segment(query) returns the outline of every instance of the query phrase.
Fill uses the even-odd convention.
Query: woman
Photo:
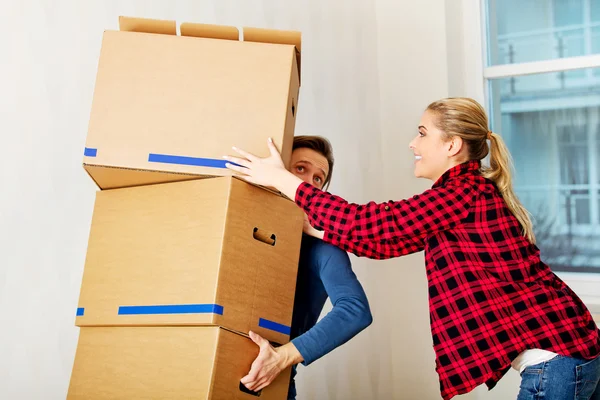
[[[470,391],[483,382],[491,389],[512,365],[521,372],[522,381],[518,399],[600,399],[600,338],[598,329],[589,312],[578,297],[541,261],[528,213],[514,194],[511,181],[510,156],[500,136],[489,131],[485,110],[473,99],[451,98],[433,102],[423,114],[417,136],[409,145],[415,156],[415,176],[433,180],[432,188],[407,200],[356,205],[307,185],[285,170],[275,146],[270,141],[271,156],[263,160],[238,149],[244,158],[228,157],[239,166],[229,164],[229,168],[246,175],[246,180],[275,187],[291,198],[307,213],[311,224],[324,232],[310,231],[324,240],[359,255],[374,258],[390,258],[424,250],[428,280],[431,328],[442,397],[446,399]],[[482,167],[481,161],[490,153],[490,167]]]

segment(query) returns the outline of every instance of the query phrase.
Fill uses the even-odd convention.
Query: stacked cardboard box
[[[232,144],[266,157],[266,139],[271,136],[288,164],[291,153],[299,86],[300,42],[299,33],[245,28],[241,42],[237,28],[183,23],[177,36],[175,22],[120,18],[120,31],[105,31],[103,39],[83,166],[102,190],[97,193],[76,320],[80,336],[68,394],[68,399],[148,398],[253,399],[258,393],[250,393],[238,382],[247,373],[259,349],[246,335],[251,329],[274,343],[285,344],[289,339],[303,218],[296,204],[274,192],[247,183],[235,177],[224,165],[222,154],[229,154]],[[261,399],[286,399],[289,381],[289,369],[260,394]]]

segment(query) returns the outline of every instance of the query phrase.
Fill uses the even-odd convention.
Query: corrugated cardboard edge
[[[213,175],[196,174],[173,171],[157,170],[134,168],[121,167],[115,166],[96,164],[83,163],[83,167],[96,184],[100,190],[110,190],[131,187],[148,186],[148,185],[168,183],[177,181],[173,181],[157,183],[147,183],[136,185],[120,186],[118,187],[104,188],[96,181],[87,167],[112,169],[126,171],[139,172],[155,173],[157,174],[180,175],[187,178],[179,180],[178,181],[185,181],[199,179],[205,179],[221,177],[223,176]]]
[[[255,279],[252,284],[252,302],[251,311],[247,318],[247,322],[249,326],[253,326],[253,318],[256,314],[256,296],[257,288],[258,274],[257,268],[258,267],[254,266],[254,270],[251,276]],[[232,183],[230,189],[233,193],[234,185],[240,185],[238,190],[242,190],[243,186],[238,183],[235,183],[232,179]],[[232,210],[228,207],[228,219],[230,211]]]
[[[293,146],[297,111],[298,113],[300,78],[300,74],[298,70],[298,65],[294,65],[295,60],[294,59],[295,55],[293,53],[290,62],[289,60],[292,73],[289,77],[288,90],[288,102],[285,113],[286,115],[283,128],[286,133],[291,131],[292,135],[286,134],[282,142],[281,157],[286,165],[290,164],[293,151]],[[284,153],[282,148],[286,150]]]
[[[86,167],[110,168],[120,170],[134,171],[155,173],[159,173],[182,175],[190,178],[190,180],[197,179],[202,179],[223,178],[228,176],[197,174],[173,171],[155,170],[136,168],[131,168],[114,166],[97,164],[84,163],[82,165],[84,169],[100,190],[114,190],[112,189],[103,189],[92,176]],[[230,177],[241,180],[248,184],[255,186],[291,201],[294,201],[281,192],[274,188],[255,184],[247,181],[240,175],[231,175]],[[139,186],[147,186],[147,184],[136,185]],[[126,186],[130,188],[134,186]],[[161,182],[156,184],[162,184]]]
[[[210,385],[207,396],[207,399],[212,399],[213,395],[215,382],[215,378],[218,368],[218,356],[219,342],[221,335],[221,327],[216,327],[216,331],[213,356],[213,360],[212,364],[211,373]]]
[[[119,29],[122,31],[136,32],[151,33],[173,35],[177,35],[176,21],[128,17],[120,16],[119,19]]]
[[[187,23],[181,23],[180,28],[181,36],[185,36],[216,39],[235,40],[235,41],[239,40],[239,31],[236,27],[230,26],[215,25],[209,24]]]
[[[92,238],[91,234],[92,226],[94,226],[95,219],[97,219],[97,214],[93,211],[89,227],[87,233],[88,237],[86,247],[86,253],[83,264],[82,268],[82,272],[78,299],[77,308],[85,308],[85,305],[81,303],[81,288],[83,284],[84,278],[86,271],[85,266],[87,265],[89,256],[87,250],[90,246]],[[98,197],[102,191],[96,191],[94,198],[94,202],[91,210],[95,210],[97,205]],[[80,322],[84,316],[76,316],[74,325],[81,328]]]
[[[82,165],[87,174],[92,180],[96,185],[99,190],[103,190],[102,189],[99,184],[94,178],[90,172],[85,166],[90,164],[83,163]]]
[[[296,52],[296,58],[298,70],[299,83],[301,86],[301,59],[302,45],[301,32],[297,31],[291,31],[244,27],[243,29],[244,41],[277,44],[291,45],[295,46]]]
[[[294,202],[296,201],[291,199],[283,193],[272,187],[269,187],[260,185],[250,182],[243,178],[243,176],[239,175],[232,175],[231,177],[238,180],[243,181],[243,182],[274,194],[281,197]]]
[[[268,29],[263,28],[243,27],[243,40],[249,42],[255,42],[272,44],[293,45],[296,50],[296,57],[300,86],[301,84],[301,59],[302,45],[301,32],[297,31]],[[122,31],[177,35],[177,28],[176,21],[129,17],[123,16],[119,16],[119,29]],[[239,40],[239,30],[235,27],[222,25],[191,23],[182,23],[180,26],[181,36],[209,38],[216,39]]]
[[[244,37],[244,41],[278,44],[294,45],[299,52],[301,52],[301,32],[295,31],[278,30],[258,28],[244,27],[243,29]]]
[[[217,282],[215,294],[215,302],[220,305],[220,281],[221,267],[223,260],[223,251],[225,246],[225,242],[228,237],[227,227],[230,214],[230,204],[232,188],[232,184],[233,180],[232,177],[225,177],[229,179],[227,186],[227,191],[226,202],[225,207],[226,213],[225,217],[223,221],[223,234],[221,238],[219,252],[218,266],[217,273]],[[217,316],[213,314],[213,323],[218,325],[217,320]]]

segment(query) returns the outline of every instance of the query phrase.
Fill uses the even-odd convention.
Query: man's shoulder
[[[312,263],[316,264],[322,268],[331,265],[350,265],[349,256],[345,251],[331,244],[324,242],[323,240],[304,235],[302,241],[302,252],[304,256],[311,260]]]

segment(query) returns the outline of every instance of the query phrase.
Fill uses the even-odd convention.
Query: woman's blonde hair
[[[484,108],[475,100],[468,98],[447,98],[432,103],[426,108],[436,115],[436,126],[443,131],[447,139],[457,136],[462,139],[468,150],[468,156],[470,160],[482,160],[490,153],[490,167],[481,167],[481,174],[495,183],[508,207],[522,226],[524,235],[530,242],[535,244],[535,236],[533,230],[533,225],[529,213],[519,200],[512,187],[512,160],[509,152],[502,138],[488,129],[488,119]],[[486,143],[489,138],[490,146]]]

